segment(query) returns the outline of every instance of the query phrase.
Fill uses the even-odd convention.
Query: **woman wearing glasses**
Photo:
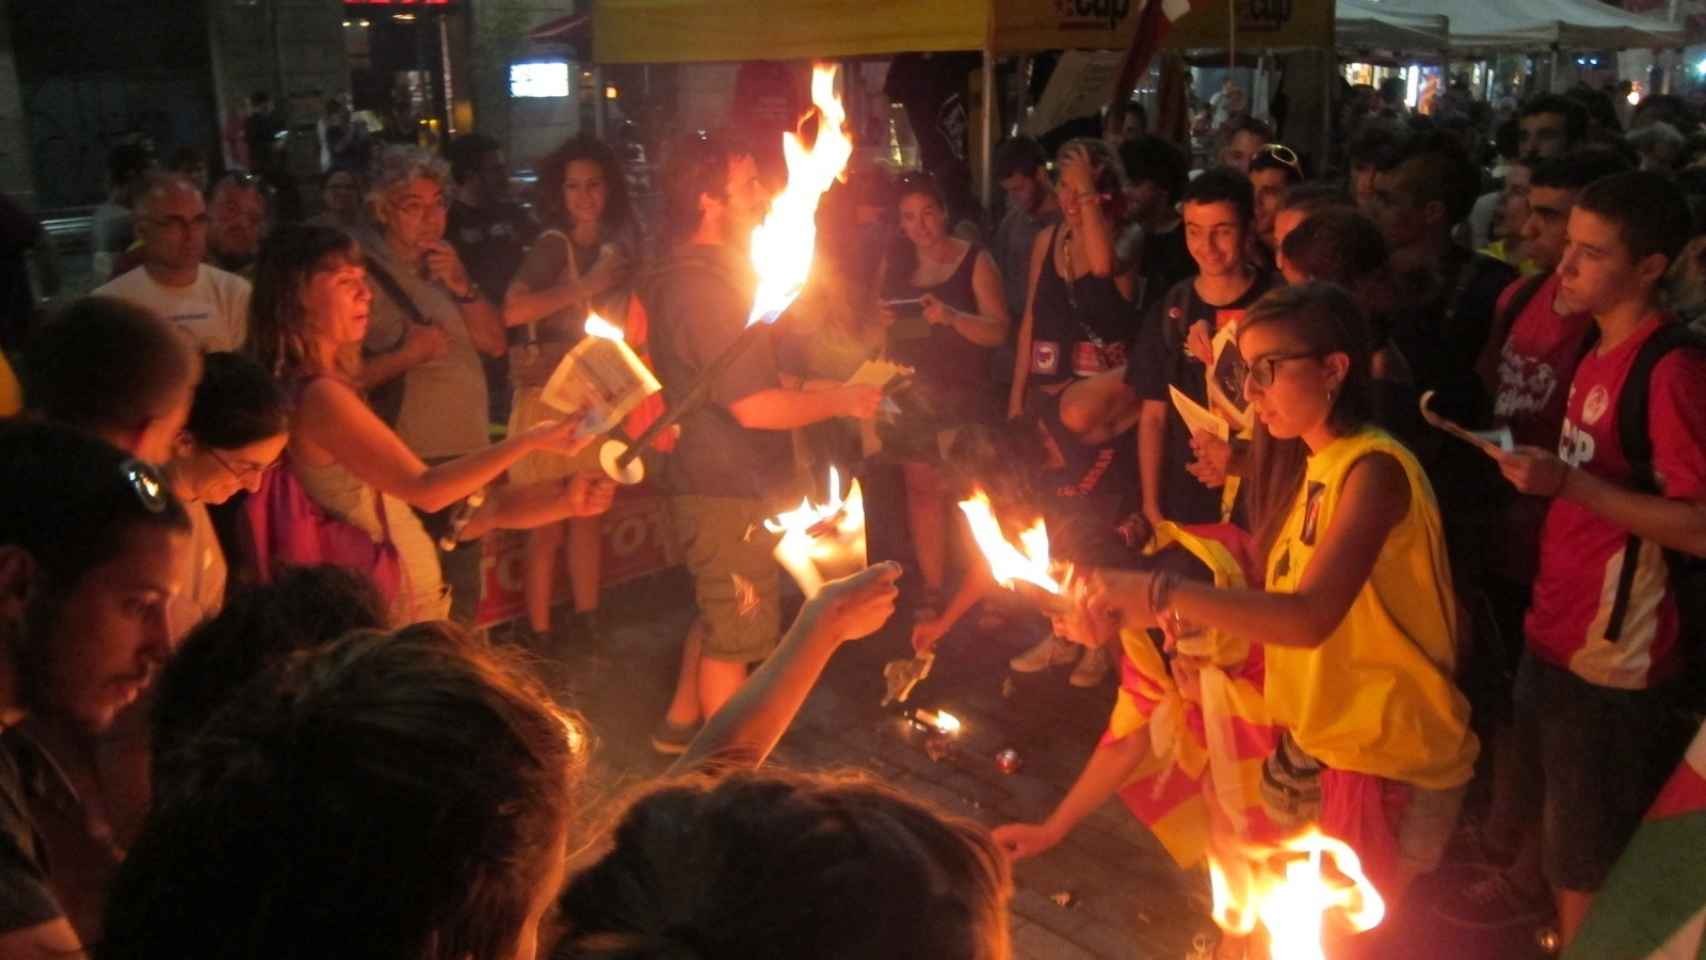
[[[173,456],[165,466],[168,481],[189,515],[192,527],[192,560],[181,590],[170,609],[173,636],[180,637],[221,609],[227,581],[228,566],[208,514],[208,506],[224,504],[240,490],[258,491],[265,473],[281,455],[288,438],[288,410],[284,394],[263,368],[248,358],[228,353],[216,353],[205,356],[202,379],[196,388],[189,418],[173,444]]]
[[[1468,725],[1469,705],[1452,680],[1460,633],[1439,510],[1430,485],[1412,453],[1371,422],[1371,347],[1366,321],[1347,293],[1329,284],[1307,283],[1270,292],[1252,308],[1239,326],[1238,347],[1250,367],[1244,391],[1259,420],[1249,474],[1252,518],[1266,590],[1218,589],[1168,575],[1099,571],[1090,581],[1090,606],[1141,624],[1159,618],[1214,629],[1265,644],[1265,699],[1273,720],[1287,734],[1264,770],[1266,801],[1282,822],[1315,821],[1327,833],[1352,844],[1381,893],[1396,903],[1408,882],[1436,865],[1452,829],[1479,746]]]

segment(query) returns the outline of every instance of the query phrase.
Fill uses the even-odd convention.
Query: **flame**
[[[841,496],[839,473],[831,466],[828,477],[828,499],[822,504],[814,504],[810,498],[803,498],[798,507],[765,520],[764,525],[769,532],[782,535],[774,551],[778,561],[793,575],[808,598],[815,595],[827,578],[845,575],[864,566],[866,558],[865,514],[860,483],[854,480],[845,499]]]
[[[816,540],[832,529],[842,533],[851,533],[864,526],[864,512],[861,489],[858,480],[854,481],[845,501],[840,494],[839,475],[833,465],[828,472],[828,500],[822,505],[813,504],[809,498],[803,498],[798,507],[763,521],[767,530],[788,537],[803,537]],[[827,527],[833,520],[833,528]]]
[[[956,716],[944,710],[931,711],[925,708],[919,708],[912,714],[918,723],[943,735],[956,735],[962,730],[962,723]]]
[[[1062,585],[1049,571],[1049,546],[1046,526],[1041,519],[1020,533],[1017,547],[1007,540],[994,516],[988,496],[980,490],[958,505],[967,518],[975,541],[988,562],[994,578],[1003,586],[1010,587],[1016,581],[1028,582],[1050,593],[1062,594]]]
[[[750,253],[759,281],[748,325],[758,322],[773,322],[793,301],[804,286],[812,264],[815,242],[815,216],[820,197],[835,179],[840,176],[852,154],[852,141],[846,126],[846,111],[834,91],[837,67],[820,65],[813,68],[812,98],[819,117],[817,138],[809,150],[792,131],[782,135],[789,182],[774,200],[764,221],[752,232]]]
[[[1274,847],[1246,846],[1224,862],[1212,853],[1209,860],[1215,922],[1223,929],[1238,936],[1252,933],[1259,922],[1268,932],[1271,960],[1326,960],[1321,936],[1328,911],[1338,914],[1356,933],[1371,929],[1384,919],[1386,904],[1362,870],[1359,857],[1349,845],[1313,828]],[[1322,865],[1329,858],[1338,876],[1331,879],[1323,875]]]
[[[584,331],[587,335],[621,342],[625,340],[624,330],[605,320],[595,312],[589,312],[588,317],[584,325]]]

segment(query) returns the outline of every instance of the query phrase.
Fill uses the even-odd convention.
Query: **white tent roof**
[[[1616,49],[1681,46],[1684,31],[1660,17],[1630,13],[1596,0],[1394,0],[1360,0],[1383,11],[1411,14],[1444,14],[1449,20],[1450,45],[1454,51],[1546,49],[1555,45],[1564,49]]]
[[[1448,47],[1448,17],[1439,14],[1395,9],[1391,5],[1374,0],[1337,0],[1335,15],[1335,44],[1340,50],[1374,49],[1401,51],[1439,50]]]

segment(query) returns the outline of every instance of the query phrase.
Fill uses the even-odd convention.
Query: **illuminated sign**
[[[510,68],[510,97],[515,98],[561,98],[570,96],[569,64],[560,62],[536,62],[512,64]]]

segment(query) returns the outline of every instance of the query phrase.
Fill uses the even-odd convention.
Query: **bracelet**
[[[1152,616],[1159,617],[1169,609],[1175,591],[1179,583],[1179,577],[1175,572],[1162,570],[1152,575],[1149,587],[1149,604]]]

